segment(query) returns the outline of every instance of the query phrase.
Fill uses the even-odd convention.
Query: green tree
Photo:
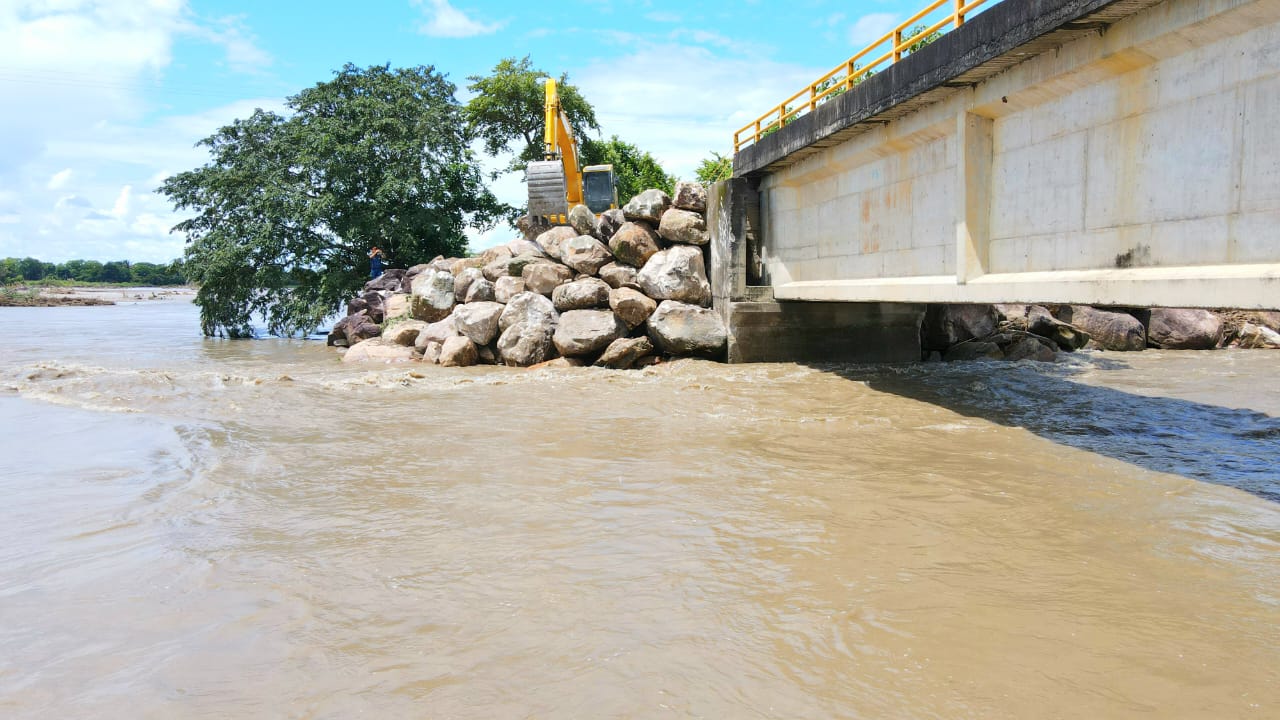
[[[29,281],[35,281],[44,278],[44,267],[42,262],[35,258],[27,257],[19,261],[18,266],[22,279]]]
[[[132,279],[131,267],[127,261],[111,261],[103,264],[98,279],[103,282],[114,283],[129,283]]]
[[[509,152],[516,153],[506,171],[522,171],[528,162],[543,159],[545,122],[545,79],[551,77],[549,73],[533,67],[529,55],[521,59],[507,58],[500,61],[488,76],[469,76],[467,89],[475,94],[465,107],[465,115],[470,128],[483,140],[486,153],[496,156]],[[567,74],[562,73],[558,79],[558,93],[561,105],[580,144],[587,138],[590,130],[599,130],[593,107],[582,97],[577,87],[569,83]]]
[[[256,312],[273,332],[286,335],[313,329],[367,280],[369,246],[381,246],[391,266],[421,263],[438,254],[461,254],[466,249],[465,227],[489,228],[505,209],[486,188],[467,145],[472,141],[451,84],[431,67],[396,69],[380,65],[362,69],[348,64],[331,79],[287,98],[288,117],[259,109],[201,141],[213,156],[208,165],[167,178],[160,189],[178,208],[196,213],[173,228],[188,235],[184,266],[186,278],[201,285],[196,298],[205,334],[245,335]]]
[[[635,145],[622,141],[615,135],[608,140],[600,141],[585,138],[580,144],[583,165],[613,164],[619,200],[623,204],[644,190],[653,188],[660,189],[670,194],[674,190],[675,178],[666,172],[649,152],[640,150]]]
[[[22,275],[19,266],[20,261],[16,258],[4,258],[0,263],[0,283],[6,284],[14,282],[20,279]]]
[[[918,51],[927,45],[937,40],[942,35],[938,30],[925,35],[926,26],[922,24],[915,26],[905,33],[903,37],[903,42],[915,40],[903,51],[905,56]]]
[[[729,179],[733,173],[733,158],[713,151],[710,157],[703,159],[695,171],[695,175],[698,181],[707,184]]]

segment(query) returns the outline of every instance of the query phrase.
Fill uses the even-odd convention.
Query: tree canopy
[[[620,139],[615,135],[608,140],[599,141],[588,138],[579,141],[583,165],[612,164],[617,184],[619,202],[623,204],[644,190],[656,188],[672,194],[676,179],[665,171],[650,153]]]
[[[470,129],[484,141],[485,151],[494,157],[509,152],[516,153],[507,171],[523,171],[528,162],[542,159],[545,122],[545,80],[550,74],[533,66],[529,55],[521,59],[507,58],[500,61],[488,76],[469,76],[467,89],[474,94],[464,110]],[[557,89],[561,105],[575,136],[581,144],[591,130],[599,130],[594,110],[581,94],[577,87],[569,83],[567,73],[559,76]]]
[[[698,181],[707,184],[729,179],[733,173],[733,158],[713,151],[710,157],[703,159],[695,171],[695,175]]]
[[[196,213],[173,228],[188,235],[184,269],[189,280],[201,284],[196,298],[205,334],[245,335],[255,313],[264,318],[270,331],[287,335],[313,329],[367,280],[369,247],[382,247],[389,265],[410,266],[439,254],[458,255],[466,251],[465,227],[489,228],[506,210],[488,191],[468,146],[473,139],[454,95],[455,87],[430,66],[391,70],[389,66],[356,67],[348,64],[331,79],[287,98],[288,116],[259,109],[201,141],[213,158],[204,166],[166,178],[160,189],[178,208]]]

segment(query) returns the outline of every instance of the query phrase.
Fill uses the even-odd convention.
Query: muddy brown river
[[[670,364],[636,372],[342,365],[323,341],[201,339],[192,305],[159,301],[109,307],[0,309],[0,717],[25,718],[1278,718],[1280,701],[1280,351],[1081,353],[1060,363],[876,366]]]

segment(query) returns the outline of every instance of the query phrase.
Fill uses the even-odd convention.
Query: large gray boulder
[[[523,278],[507,276],[499,279],[495,284],[495,301],[506,304],[515,296],[521,293],[525,292],[525,284]]]
[[[494,260],[484,265],[482,271],[484,278],[492,282],[496,282],[499,278],[511,275],[509,270],[511,258],[507,257]]]
[[[1146,329],[1138,319],[1126,313],[1104,310],[1087,306],[1060,306],[1057,310],[1057,318],[1074,326],[1089,334],[1094,345],[1102,349],[1112,351],[1141,351],[1147,347]]]
[[[470,284],[464,300],[468,303],[486,302],[495,300],[495,284],[486,279],[482,278]]]
[[[409,361],[413,359],[413,349],[381,338],[375,337],[358,343],[350,347],[342,358],[342,363],[373,362],[388,363]]]
[[[671,207],[671,199],[665,192],[655,189],[648,189],[633,197],[623,208],[623,213],[627,220],[632,221],[641,220],[649,222],[656,226],[659,222],[664,212]]]
[[[1055,360],[1058,343],[1053,339],[1038,335],[1029,334],[1017,337],[1003,349],[1004,359],[1008,361],[1031,360],[1043,362],[1051,362]]]
[[[556,348],[562,355],[572,357],[588,355],[602,350],[615,340],[626,335],[627,329],[624,323],[609,310],[572,310],[562,314],[553,335],[553,342]]]
[[[647,321],[648,336],[658,348],[671,355],[692,355],[715,356],[722,352],[727,341],[727,332],[720,315],[710,309],[673,300],[664,300]]]
[[[505,247],[511,252],[513,258],[523,255],[528,255],[545,256],[541,248],[531,239],[518,238],[507,243]]]
[[[452,269],[459,260],[459,258],[446,258],[441,255],[437,255],[434,259],[427,264],[427,269],[432,270],[444,271],[452,273]]]
[[[648,226],[641,223],[629,222],[622,225],[612,237],[609,242],[609,249],[618,261],[638,268],[643,266],[650,257],[661,249],[655,232]]]
[[[604,265],[611,263],[613,259],[612,254],[606,246],[594,237],[584,235],[572,239],[566,242],[561,246],[563,263],[577,272],[589,275],[596,275]]]
[[[465,336],[477,345],[486,345],[490,343],[498,336],[499,328],[499,320],[505,309],[505,305],[495,302],[480,301],[460,306],[455,309],[452,316],[458,332]]]
[[[596,234],[597,230],[597,222],[596,217],[586,205],[579,204],[571,208],[568,214],[568,220],[569,224],[579,236],[592,236]]]
[[[572,227],[562,226],[556,226],[539,235],[535,241],[545,254],[558,261],[562,259],[561,244],[579,235]]]
[[[676,183],[672,204],[677,208],[701,214],[706,212],[707,198],[707,189],[700,183],[688,181],[681,181]]]
[[[396,318],[410,315],[411,309],[410,296],[406,293],[401,293],[397,292],[392,294],[385,298],[383,305],[383,312],[384,322]]]
[[[414,347],[418,336],[427,325],[425,322],[416,320],[407,320],[392,324],[383,330],[381,337],[385,340],[403,346]]]
[[[468,267],[459,272],[455,277],[454,283],[455,299],[458,302],[464,302],[468,291],[472,283],[478,280],[482,281],[486,280],[481,269]]]
[[[1005,356],[1001,348],[993,342],[970,340],[954,345],[947,349],[942,358],[945,362],[967,361],[988,359],[993,360],[1002,360]]]
[[[521,277],[525,267],[536,262],[551,262],[544,253],[539,252],[537,253],[528,253],[516,256],[509,260],[507,266],[509,276]]]
[[[613,262],[601,267],[598,276],[613,288],[627,287],[637,290],[641,289],[636,280],[638,269],[622,263]]]
[[[363,288],[363,292],[380,291],[384,291],[393,292],[398,291],[401,282],[406,272],[404,269],[387,269],[382,275],[367,282]]]
[[[614,208],[606,211],[599,216],[597,230],[598,237],[604,242],[608,242],[616,232],[626,221],[625,215],[621,209]]]
[[[572,310],[597,308],[607,306],[610,298],[610,289],[608,285],[597,278],[584,278],[556,287],[552,293],[552,300],[556,310],[562,313]]]
[[[358,298],[348,303],[348,315],[359,311],[364,310],[374,322],[379,323],[383,322],[385,318],[385,300],[381,292],[366,292]]]
[[[630,328],[635,328],[644,323],[657,308],[657,302],[638,290],[626,287],[612,289],[608,295],[608,303],[613,312]]]
[[[551,227],[549,221],[544,217],[535,215],[525,214],[516,219],[516,227],[521,233],[524,240],[531,241]]]
[[[382,331],[380,325],[372,320],[366,311],[359,311],[338,322],[330,334],[328,341],[329,345],[352,347],[359,343],[369,339],[379,337]]]
[[[455,318],[451,315],[444,319],[427,325],[421,329],[415,341],[415,346],[421,353],[430,342],[443,343],[446,339],[459,335]]]
[[[612,342],[594,364],[599,367],[614,369],[627,369],[631,367],[641,358],[651,355],[654,349],[651,341],[646,336],[636,338],[618,338]]]
[[[497,349],[502,363],[509,366],[528,367],[549,360],[555,352],[552,343],[552,328],[545,325],[517,322],[503,330],[497,342]]]
[[[472,269],[481,270],[485,264],[481,256],[460,259],[451,267],[451,273],[456,277],[460,275],[465,269]],[[411,268],[410,273],[415,272]],[[406,275],[407,279],[410,276]]]
[[[549,297],[555,288],[574,279],[575,273],[569,268],[562,264],[549,262],[541,262],[526,266],[522,272],[526,291],[533,292]]]
[[[983,337],[994,332],[997,326],[997,313],[992,305],[950,305],[930,304],[926,309],[921,331],[923,349],[944,351],[954,345],[974,338]]]
[[[511,250],[504,246],[495,246],[482,251],[479,256],[479,263],[480,267],[501,261],[509,260],[512,256]]]
[[[478,360],[478,354],[476,346],[472,341],[466,337],[459,336],[447,339],[442,345],[438,363],[443,366],[464,367],[475,365]]]
[[[1026,315],[1027,331],[1033,334],[1053,341],[1059,349],[1066,351],[1072,351],[1085,347],[1091,338],[1088,333],[1070,324],[1061,321],[1053,317],[1046,308],[1037,305],[1029,307]],[[1006,349],[1006,355],[1010,354]]]
[[[499,323],[500,330],[505,332],[509,327],[518,323],[522,323],[533,326],[544,326],[552,330],[558,320],[559,315],[550,299],[542,295],[526,291],[514,296],[505,306],[500,316]]]
[[[1148,341],[1151,346],[1164,349],[1214,349],[1222,338],[1222,320],[1215,314],[1207,310],[1178,308],[1151,308],[1151,323],[1148,329]]]
[[[695,212],[673,208],[665,212],[662,217],[658,229],[658,235],[669,242],[696,245],[706,245],[710,242],[703,215]]]
[[[655,253],[645,264],[637,275],[637,281],[644,293],[655,300],[674,300],[699,305],[708,305],[711,298],[710,284],[706,275],[702,250],[696,247],[680,245]]]
[[[437,364],[440,360],[441,352],[443,346],[441,342],[433,341],[429,341],[415,348],[421,354],[421,361],[428,364]]]
[[[441,270],[430,270],[420,273],[412,282],[411,313],[412,317],[429,323],[438,321],[448,316],[456,303],[454,284],[454,277],[450,272]]]

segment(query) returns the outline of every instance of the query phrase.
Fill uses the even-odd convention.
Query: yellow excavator
[[[560,102],[555,79],[547,79],[545,85],[545,111],[544,160],[529,163],[526,170],[528,190],[528,214],[545,217],[551,224],[568,225],[568,211],[575,206],[583,203],[596,215],[618,206],[615,179],[612,165],[595,165],[579,169],[579,158],[577,142]]]

